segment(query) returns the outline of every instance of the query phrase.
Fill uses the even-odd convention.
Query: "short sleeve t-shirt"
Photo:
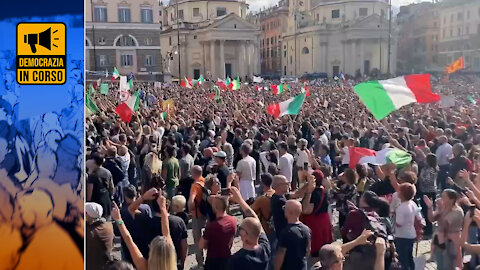
[[[179,217],[172,215],[168,217],[169,220],[170,234],[177,254],[180,254],[181,248],[181,242],[183,239],[187,239],[188,235],[187,234],[187,228],[183,220]],[[154,237],[163,235],[161,229],[161,218],[157,216],[154,216],[151,218],[144,216],[147,220],[145,222],[147,226],[145,229],[150,233],[150,238],[149,243]],[[137,220],[141,223],[140,219]]]
[[[222,189],[227,187],[227,179],[230,172],[227,166],[225,164],[217,169],[217,177],[221,184]]]
[[[281,269],[284,270],[294,269],[303,270],[307,270],[307,259],[306,259],[308,248],[311,238],[311,230],[304,224],[299,222],[294,224],[287,224],[286,226],[282,231],[279,236],[278,243],[279,247],[286,249],[286,252],[283,264]]]
[[[277,235],[278,236],[283,229],[287,225],[287,221],[285,217],[283,208],[286,203],[287,199],[283,196],[278,195],[274,193],[271,197],[270,201],[271,205],[271,211],[273,218],[274,227]]]
[[[247,156],[238,162],[236,170],[240,173],[240,181],[245,180],[253,181],[256,180],[256,161],[251,156]]]
[[[168,161],[163,164],[165,170],[166,168],[167,174],[166,180],[165,182],[167,187],[170,188],[178,186],[179,182],[179,167],[180,169],[179,163],[177,159],[172,157],[173,158],[168,159]]]
[[[237,223],[236,218],[232,216],[226,215],[208,223],[207,224],[204,233],[203,238],[208,241],[207,254],[207,258],[229,258],[231,254],[231,249],[236,232],[237,227]]]
[[[271,251],[269,242],[265,233],[261,233],[259,237],[259,244],[256,250],[251,250],[241,249],[232,256],[229,261],[228,269],[237,270],[267,270],[269,263]]]

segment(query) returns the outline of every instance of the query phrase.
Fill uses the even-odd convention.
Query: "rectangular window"
[[[133,55],[121,55],[121,64],[123,67],[132,66],[133,64]]]
[[[141,22],[144,23],[153,23],[153,10],[151,8],[143,7],[141,9]]]
[[[359,8],[359,16],[367,16],[368,14],[368,8]]]
[[[466,25],[466,35],[469,35],[470,33],[469,25]]]
[[[338,9],[333,10],[331,11],[331,15],[332,19],[339,18],[340,18],[340,10]]]
[[[457,15],[457,20],[462,20],[463,18],[463,12],[459,12]]]
[[[119,22],[122,23],[130,23],[131,21],[130,8],[126,7],[120,7],[118,8],[118,12]]]
[[[172,46],[172,38],[170,35],[169,40],[169,46]]]
[[[99,66],[103,67],[106,66],[107,66],[107,56],[105,55],[99,55]]]
[[[97,22],[107,22],[107,10],[105,6],[95,6],[94,9],[94,21]]]
[[[184,13],[182,9],[178,10],[178,12],[179,20],[183,20],[184,18]]]
[[[217,7],[216,11],[217,15],[217,17],[226,15],[227,13],[226,8],[224,7]]]
[[[461,36],[461,28],[458,28],[457,31],[457,36]]]
[[[200,12],[199,8],[193,8],[193,16],[196,17],[200,17]]]
[[[155,66],[154,60],[154,56],[152,55],[146,55],[145,57],[145,61],[144,65],[147,66]]]

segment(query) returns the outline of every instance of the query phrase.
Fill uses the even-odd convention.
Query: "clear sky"
[[[248,1],[246,2],[250,4],[250,10],[255,11],[259,10],[260,8],[273,6],[274,5],[279,1],[277,0],[246,0]],[[422,2],[422,0],[392,0],[392,5],[394,6],[398,6],[407,5],[411,3],[418,2]]]

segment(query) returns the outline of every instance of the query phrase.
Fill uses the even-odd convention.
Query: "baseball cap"
[[[226,154],[224,151],[217,151],[219,152],[215,152],[214,157],[222,158],[226,158],[227,155]]]

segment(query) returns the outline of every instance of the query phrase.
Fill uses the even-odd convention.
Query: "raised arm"
[[[351,250],[357,246],[363,245],[370,244],[370,243],[367,239],[374,233],[368,230],[364,230],[361,235],[354,240],[349,242],[342,245],[342,253],[345,255]]]
[[[129,206],[128,208],[129,212],[133,219],[134,217],[135,219],[135,214],[141,204],[144,203],[145,200],[154,200],[157,195],[158,195],[159,191],[155,188],[151,188],[142,195],[134,200]]]
[[[169,221],[168,216],[169,216],[168,211],[166,207],[166,198],[160,194],[157,199],[157,203],[160,209],[161,219],[161,225],[162,235],[166,238],[169,243],[173,245],[173,242],[171,238],[169,225]]]
[[[122,238],[127,246],[133,262],[137,270],[147,270],[147,260],[145,259],[135,243],[134,242],[128,230],[123,222],[121,218],[120,211],[115,203],[114,204],[112,212],[112,217],[117,225],[121,234]]]

